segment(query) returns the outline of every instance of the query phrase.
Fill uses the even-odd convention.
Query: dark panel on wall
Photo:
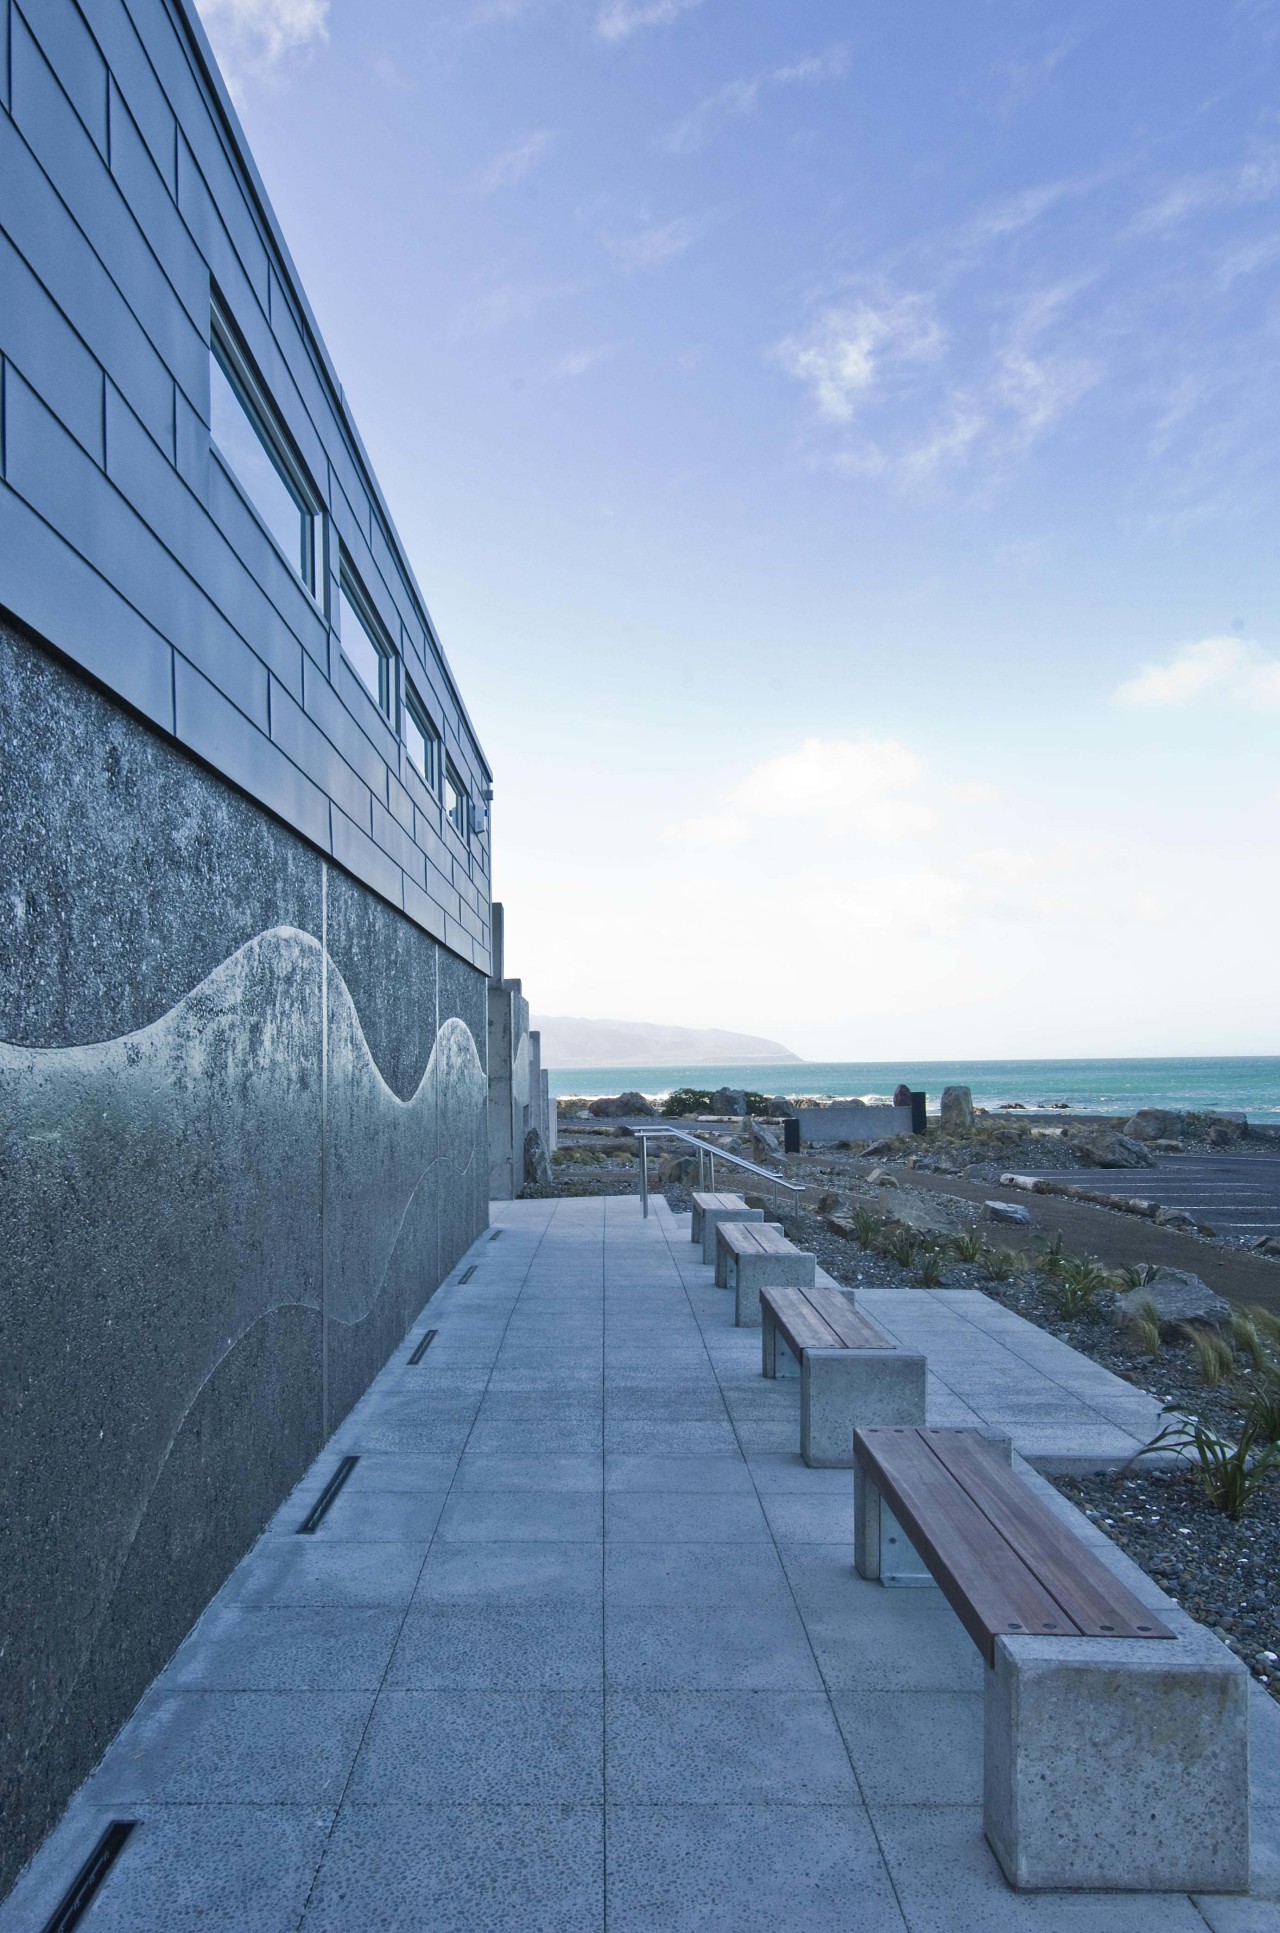
[[[243,944],[272,925],[285,924],[320,933],[322,860],[319,855],[213,775],[176,756],[174,749],[0,622],[0,812],[5,844],[5,918],[0,923],[0,1039],[38,1047],[108,1039],[149,1024]]]
[[[123,713],[35,643],[12,632],[0,635],[0,821],[20,834],[0,848],[0,904],[27,908],[0,956],[0,1492],[7,1553],[0,1571],[1,1893],[165,1657],[404,1333],[450,1262],[483,1227],[488,1205],[472,1178],[486,1167],[484,1075],[472,1030],[455,1012],[436,1025],[437,987],[447,981],[449,1007],[472,1012],[484,979],[145,725]]]

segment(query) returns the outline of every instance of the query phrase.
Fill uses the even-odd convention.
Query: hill
[[[692,1028],[616,1020],[596,1020],[556,1016],[534,1016],[529,1024],[541,1033],[542,1065],[552,1068],[679,1066],[734,1066],[752,1063],[770,1064],[799,1063],[802,1058],[774,1040],[718,1029]]]

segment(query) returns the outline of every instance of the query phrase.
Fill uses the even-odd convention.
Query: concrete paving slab
[[[807,1469],[799,1457],[797,1390],[762,1383],[757,1335],[733,1329],[733,1310],[664,1201],[583,1200],[501,1204],[501,1238],[475,1244],[159,1679],[0,1914],[0,1933],[40,1927],[113,1810],[142,1822],[84,1926],[174,1927],[602,1929],[632,1928],[840,1929],[916,1933],[1280,1932],[1280,1710],[1258,1691],[1254,1731],[1255,1877],[1248,1899],[1012,1894],[982,1836],[978,1806],[983,1662],[938,1591],[887,1591],[853,1573],[851,1474]],[[979,1293],[906,1290],[872,1319],[933,1356],[930,1417],[1013,1429],[1023,1476],[1171,1623],[1183,1615],[1023,1460],[1127,1455],[1146,1427],[1145,1399]],[[321,1531],[303,1538],[294,1529],[348,1450],[361,1460]],[[438,1334],[422,1365],[408,1366],[410,1345],[432,1327]]]
[[[336,1826],[302,1923],[302,1933],[353,1933],[353,1929],[431,1929],[431,1933],[475,1933],[482,1928],[520,1928],[523,1933],[595,1933],[603,1924],[603,1814],[600,1806],[411,1804],[346,1805]]]
[[[804,1928],[806,1933],[895,1933],[905,1927],[877,1845],[861,1806],[714,1805],[609,1807],[608,1924],[612,1933],[776,1933],[784,1927]]]
[[[598,1684],[595,1690],[516,1692],[466,1689],[386,1690],[377,1698],[346,1795],[352,1804],[429,1803],[444,1791],[456,1803],[595,1805],[603,1801],[602,1699]]]
[[[704,1805],[709,1803],[842,1804],[856,1797],[851,1765],[826,1695],[794,1691],[618,1691],[610,1693],[606,1711],[608,1783],[611,1803]]]

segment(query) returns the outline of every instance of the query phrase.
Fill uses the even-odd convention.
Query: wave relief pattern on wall
[[[156,1022],[117,1040],[63,1048],[0,1047],[0,1190],[0,1383],[0,1460],[15,1563],[3,1588],[7,1647],[1,1692],[28,1764],[73,1701],[86,1664],[116,1655],[124,1670],[129,1634],[110,1632],[113,1601],[134,1547],[150,1552],[145,1590],[168,1598],[151,1651],[176,1639],[276,1502],[322,1445],[322,1301],[329,1320],[329,1357],[352,1390],[379,1366],[476,1222],[475,1177],[484,1171],[486,1079],[476,1045],[463,1021],[444,1022],[414,1095],[402,1101],[380,1076],[345,981],[314,936],[277,926],[242,946]],[[225,1414],[232,1390],[255,1391],[239,1423]]]

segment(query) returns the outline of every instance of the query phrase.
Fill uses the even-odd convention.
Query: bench
[[[792,1286],[813,1286],[816,1280],[816,1257],[795,1247],[776,1224],[720,1222],[716,1231],[716,1283],[735,1294],[735,1320],[737,1326],[760,1326],[760,1291],[765,1285]]]
[[[1011,1470],[1008,1440],[998,1446],[975,1430],[859,1429],[855,1437],[856,1564],[859,1575],[893,1583],[936,1581],[985,1659],[984,1827],[1009,1883],[1018,1888],[1207,1892],[1245,1890],[1249,1879],[1247,1671],[1209,1631],[1180,1615],[1176,1634],[1118,1578],[1054,1510]]]
[[[801,1387],[801,1455],[810,1467],[845,1468],[852,1466],[854,1428],[877,1425],[924,1423],[926,1414],[926,1357],[900,1348],[854,1307],[846,1294],[832,1288],[767,1286],[760,1291],[763,1376],[799,1376]]]
[[[691,1241],[701,1244],[704,1264],[714,1264],[716,1258],[715,1231],[719,1221],[755,1222],[764,1220],[762,1209],[748,1207],[740,1195],[729,1193],[694,1192],[692,1198]]]

